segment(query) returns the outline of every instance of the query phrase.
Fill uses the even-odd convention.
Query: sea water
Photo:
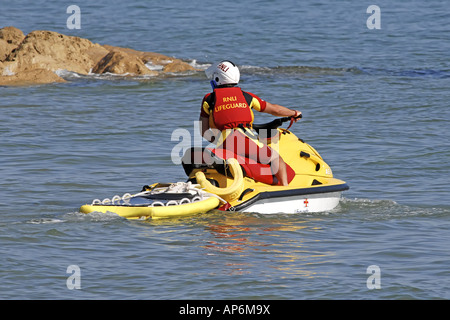
[[[1,210],[0,231],[0,299],[450,299],[449,249],[450,209],[448,180],[450,148],[448,128],[450,118],[449,103],[450,72],[449,11],[445,1],[378,1],[369,4],[358,1],[243,1],[237,2],[169,1],[77,1],[70,3],[80,8],[79,28],[71,28],[69,3],[41,1],[16,1],[3,4],[0,14],[1,27],[12,25],[26,32],[45,29],[87,38],[94,42],[157,52],[182,59],[201,70],[220,59],[233,60],[241,69],[241,87],[273,103],[301,110],[304,118],[290,129],[318,150],[338,178],[345,180],[350,187],[335,210],[323,213],[267,216],[235,212],[213,212],[185,218],[155,221],[129,221],[112,214],[81,214],[78,207],[93,200],[139,190],[149,183],[185,181],[184,170],[172,160],[171,152],[180,141],[171,136],[175,129],[185,129],[194,135],[202,98],[211,88],[202,71],[157,77],[127,78],[114,75],[86,76],[60,71],[68,83],[21,87],[0,87]],[[269,115],[255,114],[258,124],[272,119]],[[374,4],[379,10],[367,10]]]

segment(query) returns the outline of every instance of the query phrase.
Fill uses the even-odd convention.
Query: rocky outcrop
[[[116,47],[108,45],[102,46],[110,51],[120,51],[135,57],[141,60],[144,64],[148,64],[152,66],[160,66],[163,73],[174,73],[190,71],[196,70],[190,65],[182,60],[166,56],[158,53],[150,52],[139,51],[128,48]]]
[[[50,31],[33,31],[25,36],[20,29],[12,27],[0,28],[0,85],[5,85],[60,82],[65,81],[54,73],[59,70],[66,70],[86,75],[92,73],[112,73],[127,76],[135,76],[146,75],[155,76],[161,73],[174,73],[194,70],[194,68],[184,61],[156,53],[139,51],[131,49],[93,43],[87,39],[62,34]]]
[[[145,64],[138,56],[130,54],[122,50],[112,49],[109,53],[104,56],[95,66],[92,70],[93,73],[98,73],[100,74],[105,73],[140,75],[157,75],[158,72],[150,70]]]
[[[47,31],[33,31],[27,35],[17,48],[14,49],[4,61],[8,66],[10,72],[14,73],[22,71],[37,69],[43,69],[53,71],[63,69],[83,74],[88,74],[96,62],[92,59],[98,54],[103,56],[109,52],[98,44],[94,44],[90,41],[82,38],[63,35],[55,32]]]

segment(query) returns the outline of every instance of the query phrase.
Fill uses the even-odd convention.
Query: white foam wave
[[[120,74],[112,73],[108,72],[100,74],[90,72],[86,75],[81,74],[71,71],[59,69],[55,73],[59,76],[67,80],[85,79],[102,80],[116,80],[125,79],[138,80],[142,79],[143,80],[153,78],[156,76],[154,75],[135,75],[130,73]]]
[[[203,71],[213,65],[209,62],[200,62],[196,59],[186,60],[185,61],[197,71],[190,71],[173,73],[172,72],[168,73],[163,72],[165,66],[173,60],[166,60],[155,64],[149,60],[145,65],[149,70],[157,72],[159,74],[151,75],[136,75],[128,73],[124,74],[106,73],[100,74],[92,73],[92,70],[86,75],[81,74],[71,71],[60,69],[55,72],[57,75],[67,80],[85,79],[106,80],[116,80],[120,79],[139,80],[154,79],[155,77],[178,76],[183,76],[197,74],[198,70]],[[289,76],[301,74],[322,75],[340,75],[347,72],[354,72],[353,69],[303,66],[282,66],[274,67],[251,65],[244,64],[239,66],[241,73],[245,73],[253,75],[276,75],[274,74]]]
[[[173,62],[173,60],[160,60],[161,64],[155,64],[151,61],[148,61],[145,65],[149,70],[156,71],[162,71],[166,65]]]
[[[343,202],[341,203],[358,204],[379,205],[386,205],[395,206],[399,204],[396,201],[387,199],[376,199],[356,198],[352,199],[344,198],[341,201]]]
[[[401,216],[401,217],[408,216],[419,216],[440,215],[438,214],[448,215],[450,211],[449,207],[429,206],[420,206],[412,204],[401,204],[393,200],[385,199],[373,199],[357,198],[353,199],[343,198],[340,202],[340,210],[347,212],[360,212],[366,217],[385,217],[387,218]]]
[[[54,72],[54,73],[59,76],[63,78],[81,78],[82,76],[82,75],[76,72],[65,70],[67,69],[59,69]]]
[[[145,65],[149,70],[154,71],[162,71],[164,67],[163,65],[158,65],[154,64],[150,61],[146,63],[145,64]]]
[[[40,218],[38,219],[33,219],[27,222],[27,223],[32,224],[53,224],[65,222],[65,220],[53,218]]]
[[[72,213],[67,213],[66,216],[68,220],[75,221],[83,221],[100,222],[111,221],[122,220],[126,220],[125,218],[121,217],[115,213],[111,212],[104,213],[98,212],[94,212],[87,214],[79,212],[70,212]]]
[[[200,63],[195,59],[192,60],[187,63],[193,67],[193,68],[201,70],[205,70],[211,66],[213,64],[209,63]]]

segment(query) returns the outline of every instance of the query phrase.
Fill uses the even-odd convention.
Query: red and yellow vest
[[[223,130],[236,128],[239,126],[250,127],[253,122],[254,118],[252,109],[263,112],[266,106],[266,102],[255,95],[251,93],[243,91],[238,87],[226,87],[224,88],[216,88],[213,92],[206,95],[203,100],[201,115],[209,118],[211,128],[216,128],[222,131]]]

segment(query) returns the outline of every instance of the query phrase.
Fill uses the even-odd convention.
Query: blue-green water
[[[351,185],[337,210],[319,214],[262,216],[255,214],[213,212],[182,219],[144,222],[129,221],[113,216],[78,214],[79,206],[92,200],[139,190],[145,183],[185,181],[183,168],[172,163],[171,150],[179,143],[171,139],[172,132],[180,127],[194,133],[194,121],[198,120],[201,98],[211,89],[202,72],[162,77],[127,79],[115,76],[82,76],[64,72],[67,84],[0,88],[1,212],[0,231],[0,298],[5,299],[425,299],[450,298],[449,236],[450,210],[448,181],[450,148],[448,129],[450,73],[449,10],[445,1],[377,1],[381,11],[381,30],[366,28],[368,2],[342,1],[331,4],[324,1],[247,1],[235,2],[131,1],[76,1],[81,10],[81,29],[67,30],[67,2],[16,1],[1,5],[0,27],[12,25],[25,31],[45,29],[88,38],[94,42],[157,52],[181,58],[202,69],[218,59],[231,59],[241,67],[241,87],[273,102],[302,110],[305,118],[291,130],[315,147],[330,165],[335,176]],[[80,268],[81,289],[69,290],[67,268],[73,264]],[[368,289],[368,266],[380,266],[381,289]],[[266,115],[256,114],[259,123],[271,119]]]

